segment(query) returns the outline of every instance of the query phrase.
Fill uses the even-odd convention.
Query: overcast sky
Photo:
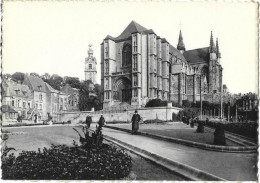
[[[114,36],[118,36],[132,20],[149,29],[153,29],[158,36],[165,37],[172,45],[176,47],[180,28],[180,21],[186,50],[194,49],[208,46],[210,39],[210,32],[212,29],[214,38],[218,37],[220,49],[222,56],[221,63],[224,69],[223,76],[223,83],[226,84],[231,92],[236,93],[257,92],[258,75],[257,20],[257,3],[232,3],[198,2],[194,3],[150,2],[116,2],[68,2],[47,2],[41,1],[15,2],[10,1],[4,2],[3,11],[3,73],[26,72],[24,73],[36,72],[43,75],[46,72],[50,74],[58,74],[62,76],[69,76],[78,77],[84,80],[84,60],[87,55],[88,45],[93,44],[94,54],[98,62],[98,67],[97,82],[100,83],[100,45],[107,34]]]

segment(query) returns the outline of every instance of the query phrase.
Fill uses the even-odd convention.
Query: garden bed
[[[169,123],[161,124],[140,124],[139,129],[140,132],[144,132],[156,135],[166,136],[170,137],[175,138],[192,141],[195,142],[207,144],[214,145],[214,135],[212,132],[205,130],[205,132],[203,133],[197,133],[196,131],[197,127],[192,128],[188,125],[182,123],[176,122],[167,122]],[[120,128],[131,130],[131,124],[121,124],[119,125],[110,125]],[[234,143],[231,141],[227,139],[226,142],[227,142],[226,146],[238,146],[238,144]]]

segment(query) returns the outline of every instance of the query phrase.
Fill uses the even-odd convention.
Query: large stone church
[[[194,102],[199,101],[201,96],[203,101],[209,99],[211,94],[220,92],[222,83],[222,67],[220,64],[221,55],[219,50],[218,41],[216,39],[216,47],[214,42],[212,32],[210,38],[210,43],[209,47],[200,48],[186,51],[181,29],[180,32],[177,48],[171,45],[166,39],[159,36],[151,29],[147,29],[135,22],[133,20],[118,37],[106,36],[101,45],[101,88],[103,95],[104,108],[119,105],[125,103],[137,107],[145,106],[148,100],[158,98],[164,100],[177,102],[181,105],[183,100],[188,100]]]

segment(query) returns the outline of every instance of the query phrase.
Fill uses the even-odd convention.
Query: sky
[[[97,61],[97,82],[100,83],[100,58],[101,44],[106,35],[117,36],[123,31],[132,20],[149,29],[153,29],[156,34],[161,37],[165,37],[173,46],[177,47],[179,32],[181,26],[184,42],[187,50],[205,47],[209,46],[210,38],[210,32],[213,31],[214,40],[218,37],[220,50],[222,55],[221,63],[223,67],[223,84],[226,84],[230,92],[235,93],[242,93],[253,92],[258,93],[258,64],[257,3],[223,2],[104,2],[62,1],[4,1],[3,6],[2,35],[3,39],[2,56],[2,63],[3,73],[9,73],[22,72],[26,73],[35,72],[41,75],[45,73],[76,77],[84,79],[85,58],[87,57],[88,45],[91,44]]]

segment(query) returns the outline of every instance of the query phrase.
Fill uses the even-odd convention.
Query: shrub
[[[121,179],[127,176],[131,168],[131,157],[122,150],[119,150],[112,146],[107,146],[103,148],[84,149],[74,144],[74,146],[70,147],[63,145],[57,145],[59,146],[52,145],[50,149],[45,148],[41,151],[39,148],[38,152],[34,151],[23,151],[16,159],[13,155],[9,155],[2,165],[3,174],[2,179],[37,180],[107,180]]]
[[[183,110],[179,111],[178,116],[177,114],[177,118],[180,122],[182,119],[184,115],[187,119],[188,119],[196,117],[199,115],[200,109],[196,108],[184,108]]]
[[[216,127],[214,134],[214,145],[220,145],[224,146],[226,145],[226,141],[224,128],[223,124],[219,123],[218,124]]]
[[[221,122],[225,131],[228,131],[233,133],[238,134],[252,138],[255,138],[253,139],[257,140],[258,132],[257,134],[258,124],[257,122],[253,122],[237,123],[227,123]],[[211,127],[216,128],[219,122],[216,122],[210,121],[206,123],[208,124],[207,125]]]
[[[188,100],[183,100],[182,102],[182,106],[186,108],[190,108],[191,106],[191,102]]]
[[[156,123],[163,123],[165,122],[159,119],[155,119],[153,120],[145,120],[144,122],[145,124]]]
[[[147,102],[145,107],[158,107],[167,106],[167,101],[163,101],[160,99],[153,99],[151,100],[150,100]]]

